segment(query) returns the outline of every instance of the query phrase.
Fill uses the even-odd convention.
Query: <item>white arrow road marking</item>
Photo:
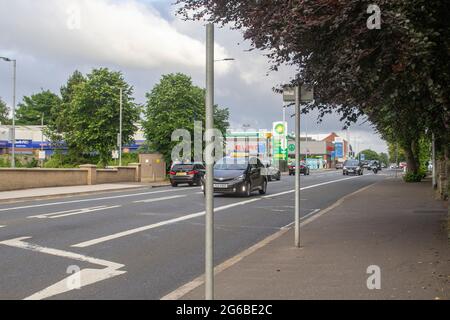
[[[91,213],[94,212],[121,207],[122,206],[119,205],[115,206],[103,206],[88,208],[70,210],[57,212],[53,213],[43,214],[33,216],[29,216],[28,218],[47,219],[53,219],[65,217],[74,215]]]
[[[185,195],[180,195],[178,196],[174,196],[166,197],[151,199],[136,201],[133,202],[136,203],[149,203],[156,202],[160,201],[169,200],[180,198],[184,198],[187,196]]]
[[[89,285],[124,274],[127,272],[118,270],[124,267],[124,265],[75,253],[43,247],[25,242],[23,241],[31,238],[29,237],[18,238],[0,242],[0,244],[8,246],[56,256],[89,263],[99,265],[105,267],[104,269],[82,269],[81,271],[74,274],[24,299],[27,300],[39,300],[51,297],[60,294],[74,290],[68,285],[70,280],[76,277],[81,280],[80,288]]]

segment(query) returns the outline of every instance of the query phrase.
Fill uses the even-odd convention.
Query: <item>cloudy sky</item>
[[[134,86],[136,102],[145,102],[145,95],[158,81],[162,74],[177,72],[189,73],[196,85],[204,87],[205,71],[204,27],[202,23],[185,22],[175,15],[173,1],[133,0],[0,0],[0,55],[18,59],[18,99],[46,88],[57,92],[73,71],[77,69],[85,73],[96,67],[106,67],[123,72],[127,81]],[[290,79],[295,71],[287,66],[278,72],[267,75],[269,66],[264,53],[255,51],[248,52],[249,43],[244,42],[239,31],[223,28],[216,30],[216,59],[233,57],[236,61],[216,63],[216,103],[230,109],[232,127],[237,129],[247,124],[256,129],[271,128],[272,122],[282,120],[282,98],[271,91],[273,87]],[[349,137],[353,143],[379,151],[386,151],[386,145],[364,120],[350,128]],[[342,133],[342,125],[335,114],[329,116],[319,125],[314,114],[303,117],[302,126],[311,135],[333,132]],[[0,66],[0,97],[10,105],[12,100],[11,65],[1,61]],[[295,124],[290,120],[290,130]]]

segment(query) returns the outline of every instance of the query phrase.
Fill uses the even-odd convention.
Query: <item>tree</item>
[[[98,153],[101,165],[106,165],[111,158],[111,152],[117,148],[117,136],[119,132],[119,118],[120,88],[123,89],[123,144],[130,142],[137,128],[135,124],[139,118],[139,107],[133,101],[133,88],[126,83],[121,73],[110,71],[106,68],[95,69],[86,76],[86,81],[78,81],[76,85],[68,86],[67,95],[63,94],[66,99],[64,114],[69,125],[64,126],[63,138],[67,144],[86,154]]]
[[[204,126],[205,120],[205,90],[194,85],[190,77],[180,73],[163,75],[160,81],[147,95],[147,103],[144,112],[146,119],[142,122],[147,140],[151,143],[153,149],[161,153],[164,157],[167,163],[171,163],[171,153],[173,149],[179,142],[171,142],[172,133],[178,129],[187,129],[193,137],[194,121],[202,121]],[[229,125],[228,121],[229,115],[228,109],[222,109],[215,105],[214,111],[215,128],[219,129],[224,135]]]
[[[450,30],[448,20],[450,9],[449,1],[405,0],[382,0],[376,1],[382,12],[382,27],[371,31],[367,26],[369,2],[356,0],[270,1],[177,0],[181,5],[178,12],[187,19],[203,19],[223,25],[230,23],[234,28],[243,30],[244,38],[250,40],[252,47],[269,52],[268,57],[273,62],[272,69],[276,70],[282,63],[296,66],[299,72],[294,82],[304,82],[314,85],[317,98],[315,104],[310,105],[309,110],[317,108],[322,116],[332,111],[339,111],[348,126],[365,113],[383,135],[398,135],[408,157],[409,169],[414,171],[419,170],[417,140],[427,129],[436,135],[441,149],[447,154],[450,143],[450,85]],[[399,127],[398,122],[404,122]]]
[[[51,109],[58,108],[61,103],[61,99],[55,94],[48,90],[39,92],[41,93],[34,94],[29,97],[27,96],[24,97],[22,103],[19,104],[16,113],[16,120],[18,124],[27,125],[40,125],[43,115],[46,122],[50,122],[54,121],[54,115]]]
[[[75,71],[69,78],[66,84],[60,88],[61,99],[62,99],[61,103],[53,106],[51,110],[51,118],[53,121],[46,123],[47,127],[45,131],[46,135],[54,145],[60,144],[63,140],[63,136],[65,132],[72,132],[70,127],[72,123],[69,116],[70,104],[72,102],[75,90],[78,86],[86,82],[86,79],[81,72]],[[69,153],[76,157],[80,157],[82,153],[82,150],[77,150],[75,145],[69,145]]]
[[[374,150],[366,149],[368,150],[361,151],[358,156],[358,160],[360,158],[362,154],[365,156],[365,160],[375,160],[380,161],[380,158],[377,152],[373,151]]]
[[[387,154],[383,152],[379,154],[379,159],[381,163],[388,165],[389,163],[389,158],[388,154]]]
[[[3,124],[8,124],[10,123],[9,114],[9,110],[5,102],[0,98],[0,123]]]

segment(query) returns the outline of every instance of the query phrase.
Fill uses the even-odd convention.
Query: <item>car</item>
[[[172,187],[176,187],[180,184],[187,184],[191,186],[195,185],[200,186],[204,175],[206,171],[204,164],[184,163],[182,164],[177,164],[173,165],[169,174],[170,184],[171,182]]]
[[[271,163],[264,163],[263,161],[263,164],[265,168],[264,173],[267,177],[269,182],[273,180],[281,181],[281,172],[278,168],[274,167]]]
[[[353,160],[348,160],[344,162],[343,173],[343,175],[355,174],[359,175],[363,175],[364,171],[363,164],[358,160],[357,160],[351,159]]]
[[[241,195],[248,197],[255,191],[257,191],[262,195],[266,194],[267,191],[268,179],[266,175],[264,175],[265,168],[260,159],[255,157],[247,158],[243,158],[225,157],[218,161],[214,167],[214,193]],[[203,179],[202,186],[203,191],[205,194],[205,179]]]
[[[310,175],[310,170],[309,166],[305,163],[304,162],[300,162],[300,174],[304,174],[306,177],[306,175]],[[291,176],[296,174],[296,167],[295,163],[293,163],[288,166],[289,171],[289,175]]]
[[[344,165],[342,165],[344,164],[340,162],[336,164],[336,169],[338,170],[342,170]]]

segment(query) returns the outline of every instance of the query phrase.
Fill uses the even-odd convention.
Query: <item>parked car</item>
[[[254,191],[258,191],[261,195],[266,194],[267,190],[268,179],[264,174],[264,166],[260,160],[256,157],[248,158],[239,158],[225,157],[217,162],[214,167],[214,193],[229,194],[237,194],[249,197]],[[205,192],[204,181],[203,179],[202,188]]]
[[[339,170],[343,169],[344,165],[344,164],[340,162],[336,164],[336,169]]]
[[[359,175],[363,175],[364,171],[363,164],[358,160],[357,160],[351,159],[353,160],[348,160],[344,162],[343,173],[343,175],[355,174]]]
[[[306,175],[310,175],[310,169],[306,163],[302,162],[300,162],[300,174],[304,174],[306,177]],[[295,175],[296,171],[296,167],[295,163],[293,163],[288,166],[290,176]]]
[[[176,164],[172,166],[170,173],[170,180],[172,187],[176,187],[180,184],[188,184],[191,186],[195,185],[200,186],[204,175],[206,171],[204,164],[191,164]]]
[[[278,168],[274,167],[271,163],[264,163],[263,161],[264,168],[265,166],[264,173],[268,179],[268,181],[276,180],[279,181],[281,180],[281,172]]]

